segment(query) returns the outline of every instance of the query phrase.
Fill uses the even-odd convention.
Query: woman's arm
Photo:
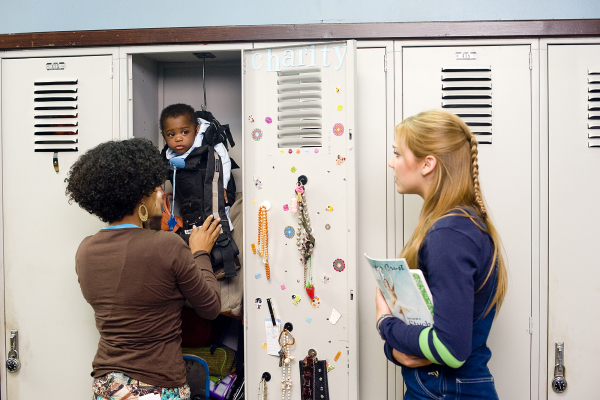
[[[397,350],[392,348],[387,342],[384,351],[389,360],[397,364],[401,364],[413,368],[428,365],[432,363],[431,361],[402,353]],[[391,312],[379,287],[376,287],[376,304],[377,310],[376,314],[377,322],[383,315],[391,315]]]
[[[434,298],[434,323],[433,327],[410,326],[395,318],[387,318],[381,323],[380,330],[382,335],[392,348],[385,350],[393,357],[393,349],[410,356],[425,358],[434,363],[447,365],[454,368],[460,367],[471,353],[474,294],[474,275],[477,269],[480,250],[467,236],[450,228],[442,228],[429,232],[420,252],[420,263],[427,266],[429,285]]]

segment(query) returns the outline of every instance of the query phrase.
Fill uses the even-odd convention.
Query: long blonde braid
[[[470,137],[471,151],[471,171],[473,180],[474,190],[475,199],[479,207],[482,216],[485,221],[487,218],[487,213],[480,186],[479,179],[478,154],[478,143],[476,137],[470,132],[466,132],[467,137]]]

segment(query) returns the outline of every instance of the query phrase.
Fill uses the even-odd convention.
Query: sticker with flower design
[[[333,128],[333,132],[335,135],[336,136],[340,136],[343,134],[344,130],[344,126],[340,123],[336,123]]]
[[[284,235],[289,239],[293,238],[294,236],[294,228],[291,226],[286,226],[284,230]]]
[[[345,269],[345,262],[341,259],[336,259],[333,263],[333,267],[336,271],[341,272]]]
[[[265,121],[267,124],[271,124],[272,122],[272,118],[268,117],[267,118],[266,116]]]
[[[252,131],[251,135],[254,140],[257,141],[261,140],[263,133],[261,129],[257,128]]]

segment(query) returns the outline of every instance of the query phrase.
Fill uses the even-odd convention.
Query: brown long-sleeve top
[[[205,251],[198,251],[192,255],[189,247],[174,233],[135,228],[105,229],[82,240],[76,255],[76,270],[83,295],[94,310],[96,325],[100,335],[98,350],[93,361],[92,377],[99,377],[110,372],[117,371],[148,384],[164,387],[180,387],[186,383],[186,371],[181,349],[181,309],[187,299],[199,315],[211,320],[218,316],[221,306],[219,285],[212,271],[210,257]]]

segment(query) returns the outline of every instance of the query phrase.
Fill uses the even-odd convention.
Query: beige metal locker
[[[21,366],[17,372],[7,374],[3,363],[2,396],[12,400],[37,398],[56,399],[89,397],[91,388],[91,361],[97,349],[98,336],[91,307],[83,300],[75,272],[75,253],[81,239],[96,232],[103,225],[98,218],[90,215],[75,204],[69,205],[66,198],[64,180],[71,164],[84,152],[102,142],[113,139],[113,127],[117,121],[113,98],[113,55],[2,59],[1,79],[2,85],[1,133],[2,137],[2,201],[5,333],[7,354],[11,332],[18,331],[18,356]],[[78,143],[41,144],[34,142],[47,140],[74,141]],[[53,162],[54,149],[60,149],[57,153],[58,169],[55,173]],[[78,133],[73,135],[49,133],[56,131]],[[76,147],[78,152],[62,152]],[[47,118],[57,114],[62,118]],[[35,152],[35,150],[52,150],[48,152]]]
[[[599,259],[596,238],[600,232],[600,219],[595,211],[600,185],[596,175],[600,168],[600,134],[600,43],[591,40],[586,43],[550,41],[547,45],[547,79],[548,101],[547,105],[548,137],[548,233],[548,312],[547,377],[546,388],[549,399],[590,399],[598,397],[595,367],[600,348],[597,338],[597,306],[600,301],[600,289],[598,267]],[[555,351],[557,343],[564,344],[563,363],[567,386],[563,393],[554,393],[553,380],[560,371],[555,369],[556,362]]]
[[[530,393],[532,300],[533,249],[535,237],[534,220],[532,126],[532,100],[531,44],[507,45],[493,44],[477,46],[473,43],[451,44],[444,46],[425,44],[410,44],[397,42],[397,51],[401,44],[401,64],[397,62],[397,75],[402,77],[401,93],[397,93],[397,101],[402,101],[401,117],[398,121],[424,110],[440,108],[460,115],[478,137],[479,149],[480,183],[491,214],[505,246],[509,276],[508,292],[502,309],[493,326],[488,343],[493,353],[490,366],[500,398],[513,399],[529,398]],[[404,239],[408,239],[415,227],[422,201],[417,195],[404,195]]]

